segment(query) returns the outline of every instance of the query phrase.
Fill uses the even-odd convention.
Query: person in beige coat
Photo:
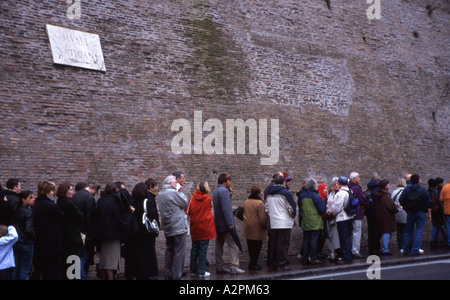
[[[251,190],[251,193],[248,199],[243,203],[244,211],[243,218],[244,232],[247,242],[250,259],[249,270],[261,270],[261,266],[257,264],[262,245],[263,240],[267,239],[268,217],[265,211],[264,201],[262,199],[262,187],[259,185],[254,185]]]

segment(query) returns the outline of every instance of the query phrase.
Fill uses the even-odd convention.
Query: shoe
[[[208,272],[204,272],[206,273],[202,275],[198,275],[199,279],[200,278],[210,277],[211,274]]]
[[[239,268],[235,268],[231,270],[230,273],[232,275],[241,275],[245,273],[245,271]]]
[[[317,259],[318,260],[313,260],[309,263],[312,265],[317,265],[322,264],[322,261],[321,261]]]

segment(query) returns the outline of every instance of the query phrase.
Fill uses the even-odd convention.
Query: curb
[[[363,262],[359,262],[347,265],[326,267],[291,271],[280,273],[267,274],[257,275],[247,280],[258,280],[263,281],[280,280],[298,277],[306,277],[330,274],[338,272],[349,272],[351,271],[368,269],[371,265],[371,263],[366,263],[363,259]],[[432,255],[433,256],[408,256],[399,258],[385,259],[381,258],[381,267],[387,267],[415,263],[419,263],[429,261],[433,261],[446,259],[450,259],[450,251],[449,253]]]

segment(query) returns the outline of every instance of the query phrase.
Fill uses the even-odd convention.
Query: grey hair
[[[170,183],[176,182],[176,177],[172,175],[170,175],[167,177],[166,178],[164,182],[164,184],[172,184]]]
[[[307,189],[315,188],[314,189],[317,187],[317,181],[315,179],[311,178],[309,178],[310,179],[307,179],[305,188]]]
[[[338,177],[333,177],[332,182],[332,183],[337,182],[338,182],[339,177],[338,179]]]
[[[356,172],[351,172],[349,178],[351,180],[352,180],[358,176],[360,174]]]

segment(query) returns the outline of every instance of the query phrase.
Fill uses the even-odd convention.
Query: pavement
[[[258,281],[291,279],[312,278],[316,276],[338,272],[351,272],[357,270],[369,269],[373,265],[373,261],[367,259],[369,255],[365,249],[361,250],[362,259],[354,259],[352,264],[344,265],[337,265],[325,258],[320,265],[303,265],[296,256],[289,256],[289,265],[292,270],[286,271],[269,271],[264,260],[265,256],[263,253],[260,258],[261,271],[252,271],[248,270],[248,262],[241,262],[240,268],[246,271],[243,275],[216,274],[216,265],[207,266],[207,270],[211,275],[210,277],[202,278],[191,276],[188,268],[185,269],[186,273],[181,280],[201,281],[210,280],[227,280],[231,281],[238,280],[258,280]],[[429,243],[423,242],[422,247],[424,254],[417,256],[402,256],[397,247],[391,250],[393,256],[379,256],[381,265],[381,269],[384,267],[406,264],[418,264],[429,261],[433,261],[446,259],[450,259],[450,252],[444,244],[437,247],[430,247]],[[116,276],[116,280],[124,280],[123,273],[123,267]],[[88,279],[97,279],[92,266]],[[159,280],[164,280],[164,271],[160,270]]]
[[[188,273],[183,279],[188,280],[274,280],[281,280],[293,278],[298,279],[305,277],[309,278],[320,275],[338,272],[348,272],[365,269],[366,270],[373,265],[373,261],[367,261],[368,255],[367,251],[361,250],[362,259],[354,259],[352,264],[344,265],[337,265],[331,262],[327,259],[323,260],[321,265],[303,265],[297,257],[293,256],[289,257],[290,266],[291,270],[274,272],[269,271],[265,264],[261,264],[263,270],[259,271],[248,271],[248,263],[241,263],[241,269],[247,271],[242,275],[235,275],[223,274],[217,275],[215,266],[210,266],[207,268],[211,275],[209,279],[200,279],[193,277]],[[424,254],[417,256],[402,256],[399,251],[393,251],[393,256],[379,256],[381,264],[381,270],[383,267],[407,264],[411,264],[437,260],[450,259],[450,251],[444,246],[437,248],[432,248],[428,245],[423,245]]]

